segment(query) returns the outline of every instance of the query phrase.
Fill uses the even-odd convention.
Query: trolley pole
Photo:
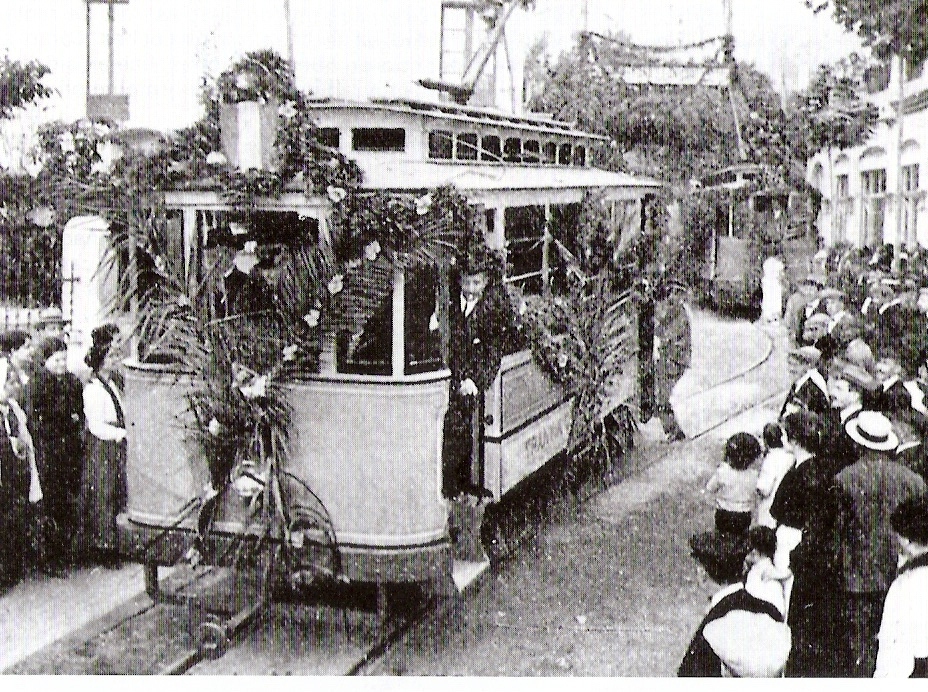
[[[896,180],[895,231],[892,266],[893,273],[898,273],[901,268],[901,258],[903,226],[902,222],[903,190],[903,178],[902,155],[904,127],[904,90],[906,63],[905,57],[900,54],[896,57],[898,80],[898,98],[896,110],[896,133],[897,137],[896,160]]]

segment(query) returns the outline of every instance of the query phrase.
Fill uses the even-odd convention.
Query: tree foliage
[[[834,19],[851,31],[857,33],[872,50],[877,57],[883,59],[895,55],[903,56],[911,65],[921,64],[928,55],[928,0],[806,0],[806,5],[818,13],[831,8]]]
[[[50,71],[48,67],[37,61],[22,62],[5,57],[0,58],[0,119],[10,118],[15,109],[24,107],[40,99],[50,97],[54,92],[43,81]]]
[[[577,123],[579,128],[609,137],[614,142],[613,149],[594,157],[594,164],[610,168],[625,168],[678,184],[742,160],[737,144],[740,135],[744,140],[748,160],[768,164],[781,185],[802,183],[804,162],[789,136],[788,117],[769,77],[750,65],[735,64],[733,101],[724,89],[700,83],[693,85],[628,84],[617,77],[624,66],[642,62],[634,47],[617,34],[597,43],[593,52],[582,36],[573,49],[539,70],[537,63],[530,66],[532,73],[542,75],[542,83],[528,105],[534,110]]]
[[[867,139],[875,125],[878,114],[876,107],[862,98],[865,62],[855,54],[833,65],[825,64],[819,66],[807,89],[794,97],[791,104],[798,143],[805,151],[806,158],[823,149],[843,149],[859,145]]]

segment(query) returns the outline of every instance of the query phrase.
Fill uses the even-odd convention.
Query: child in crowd
[[[751,549],[745,560],[746,575],[745,580],[745,588],[752,595],[773,605],[785,616],[787,608],[787,596],[792,574],[789,568],[777,565],[775,559],[777,547],[777,539],[775,530],[767,526],[753,526],[748,533]]]
[[[747,433],[741,432],[734,435],[727,440],[723,460],[706,486],[706,491],[715,494],[715,528],[720,533],[746,534],[751,523],[755,500],[758,477],[758,470],[752,466],[762,453],[760,444],[755,437]]]
[[[784,475],[794,465],[795,460],[791,452],[783,446],[783,431],[778,423],[768,423],[763,430],[763,442],[767,451],[761,464],[756,487],[756,491],[759,499],[756,510],[756,524],[776,529],[777,523],[770,514],[770,508],[775,494]]]

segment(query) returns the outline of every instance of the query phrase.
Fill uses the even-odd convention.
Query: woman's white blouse
[[[88,430],[96,437],[103,440],[120,442],[125,438],[125,429],[116,425],[117,421],[117,414],[115,405],[112,398],[97,377],[93,377],[84,387],[83,392],[84,411]],[[115,386],[110,382],[114,392],[118,392]]]
[[[925,596],[928,591],[928,567],[919,567],[903,573],[893,581],[886,597],[878,638],[879,646],[874,677],[910,677],[915,665],[915,658],[928,658],[928,601]]]

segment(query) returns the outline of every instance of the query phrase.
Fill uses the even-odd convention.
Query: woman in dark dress
[[[808,411],[797,411],[786,416],[783,426],[787,442],[792,448],[796,464],[784,476],[776,492],[769,513],[778,523],[777,537],[780,544],[795,545],[790,554],[790,567],[794,575],[787,619],[793,635],[792,653],[785,672],[787,677],[834,677],[840,675],[848,655],[846,636],[837,630],[840,586],[833,532],[837,508],[832,482],[830,465],[819,456],[822,448],[822,420]]]
[[[72,563],[72,543],[78,520],[78,494],[83,456],[83,434],[84,424],[82,386],[80,380],[66,369],[67,346],[61,338],[47,337],[38,342],[36,358],[41,367],[37,370],[29,384],[29,418],[36,448],[37,462],[44,498],[46,525],[46,567],[53,571],[61,570]]]
[[[0,414],[2,421],[0,436],[0,537],[4,541],[0,551],[0,593],[16,584],[23,576],[25,569],[27,515],[29,503],[41,500],[41,492],[38,486],[38,475],[34,467],[32,440],[27,429],[25,414],[9,396],[9,391],[16,386],[8,387],[8,362],[4,357],[0,362]]]
[[[92,371],[90,379],[84,389],[83,403],[87,426],[84,467],[81,483],[81,546],[88,556],[108,565],[118,565],[118,540],[116,518],[124,508],[126,495],[125,480],[126,433],[120,392],[112,377],[104,368],[106,358],[118,329],[113,325],[107,324],[96,328],[91,332],[92,344],[85,361]]]

